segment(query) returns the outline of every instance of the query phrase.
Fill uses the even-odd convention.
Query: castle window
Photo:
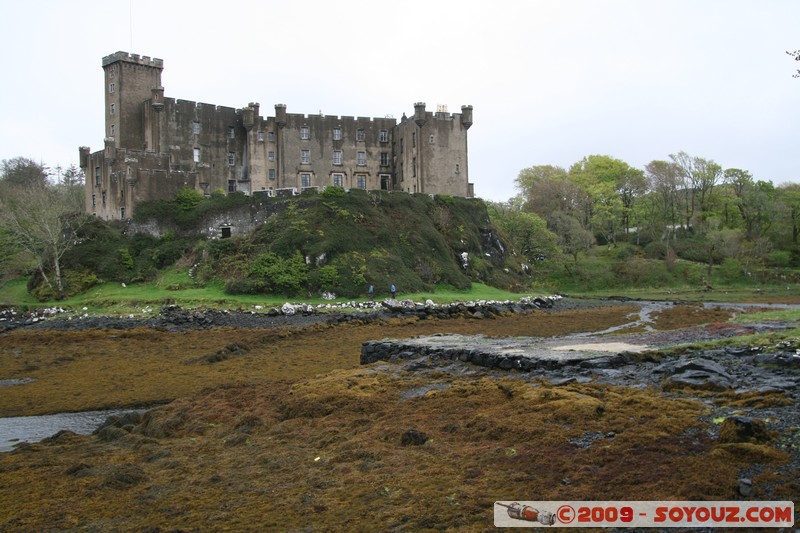
[[[236,192],[237,189],[235,180],[228,180],[228,192]]]
[[[276,178],[276,173],[275,169],[268,169],[268,178],[271,180],[275,180]]]
[[[364,141],[365,139],[365,130],[363,129],[358,129],[356,133],[356,140],[359,141]]]
[[[455,172],[456,174],[460,174],[460,165],[458,164],[456,164]]]
[[[96,206],[96,194],[92,194],[92,208],[95,208]]]
[[[435,144],[434,141],[434,135],[430,135],[429,138],[429,144]]]
[[[416,177],[416,157],[415,157],[413,158],[412,159],[412,177]]]
[[[268,154],[268,160],[270,161],[274,161],[275,159],[275,152],[273,151],[269,151]]]
[[[306,188],[311,186],[311,175],[307,173],[303,173],[302,175],[301,173],[301,186],[302,188]]]
[[[265,139],[264,132],[262,131],[258,131],[257,134],[257,139],[259,142],[263,142]]]
[[[389,190],[390,180],[390,175],[386,174],[381,174],[380,177],[380,184],[381,190]]]
[[[235,128],[233,127],[229,127],[228,130],[228,137],[232,139],[235,138]]]
[[[362,166],[366,165],[366,152],[360,151],[358,152],[357,153],[357,165]]]
[[[382,129],[379,133],[379,142],[385,143],[389,141],[388,130]]]
[[[121,220],[125,220],[125,207],[121,207],[120,210],[120,218]]]
[[[193,151],[193,161],[196,162],[200,162],[200,148],[194,148]]]
[[[102,206],[105,207],[106,205],[106,198],[107,196],[105,191],[103,191],[101,196],[102,198]]]
[[[412,147],[415,147],[416,145],[416,132],[412,132]]]
[[[380,155],[380,165],[383,166],[388,166],[389,164],[389,156],[388,152],[381,152]]]
[[[342,165],[343,154],[342,150],[334,150],[333,153],[333,165]]]
[[[115,103],[111,103],[110,106],[110,113],[111,115],[115,114]]]
[[[268,134],[268,140],[271,142],[275,142],[275,132],[270,131]]]
[[[200,128],[201,130],[200,123],[201,122],[196,121],[192,123],[192,133],[196,135],[200,134]]]
[[[116,125],[112,124],[110,126],[110,136],[113,137],[115,136],[115,126]]]
[[[404,152],[404,138],[401,138],[400,141],[400,153],[403,154]]]
[[[101,184],[101,167],[96,165],[95,170],[95,185],[98,186]]]
[[[301,151],[301,164],[310,164],[310,150],[304,149],[302,150]]]
[[[336,127],[334,128],[333,129],[333,140],[341,140],[342,138],[342,130],[340,127]]]
[[[333,186],[338,187],[343,187],[343,179],[344,175],[341,173],[334,173],[333,175],[332,173],[332,178]]]
[[[228,152],[227,160],[229,166],[234,166],[235,164],[235,153],[233,152]]]
[[[115,89],[115,85],[114,83],[110,83],[109,86],[109,93],[111,93],[113,94]]]
[[[305,126],[304,126],[300,128],[300,136],[301,140],[306,140],[310,139],[310,132],[309,127]]]
[[[357,188],[360,189],[366,189],[366,175],[361,174],[356,176],[357,184]]]

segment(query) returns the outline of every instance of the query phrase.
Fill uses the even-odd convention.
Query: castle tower
[[[103,58],[102,65],[105,76],[105,137],[115,148],[143,149],[144,131],[144,102],[152,99],[156,100],[156,105],[163,104],[163,88],[161,84],[161,75],[163,68],[163,60],[122,52],[117,52]]]
[[[461,114],[448,114],[446,105],[439,105],[435,113],[426,111],[426,103],[417,101],[414,105],[414,112],[412,120],[402,120],[395,130],[395,139],[399,148],[395,169],[398,179],[398,189],[410,193],[443,194],[466,197],[472,197],[474,193],[468,174],[468,157],[467,130],[473,125],[473,108],[470,104],[461,106]]]

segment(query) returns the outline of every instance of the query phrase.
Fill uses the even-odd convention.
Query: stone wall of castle
[[[423,103],[415,104],[414,120],[406,119],[333,116],[287,113],[286,105],[276,104],[274,117],[263,117],[256,102],[239,109],[165,97],[161,82],[162,60],[119,52],[103,58],[106,114],[104,149],[93,153],[86,146],[80,149],[81,166],[86,174],[86,211],[108,220],[129,218],[138,203],[156,199],[170,199],[184,186],[209,194],[215,191],[278,194],[295,194],[307,188],[329,187],[394,190],[471,197],[473,192],[468,179],[467,132],[472,123],[472,106],[464,106],[460,115],[443,111],[427,112]]]

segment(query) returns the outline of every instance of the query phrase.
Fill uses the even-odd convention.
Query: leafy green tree
[[[588,250],[594,242],[594,239],[591,232],[584,228],[578,220],[571,216],[563,212],[554,212],[548,221],[548,226],[552,232],[558,236],[558,242],[563,252],[573,257],[574,262],[577,262],[579,252]]]
[[[776,214],[775,207],[775,189],[771,182],[755,181],[748,171],[732,168],[724,171],[726,182],[730,184],[736,198],[736,205],[742,219],[747,238],[753,240],[763,237],[772,226]]]
[[[204,198],[204,197],[200,192],[193,188],[186,187],[177,191],[175,199],[175,202],[180,210],[184,212],[194,211]]]
[[[706,255],[707,275],[710,280],[713,265],[727,258],[737,258],[741,250],[742,241],[743,234],[737,229],[727,228],[720,224],[718,219],[709,218],[698,224],[698,229],[700,234],[703,239]]]
[[[505,210],[494,208],[490,211],[493,222],[504,231],[513,247],[526,258],[530,264],[545,259],[557,259],[559,254],[558,237],[548,229],[546,221],[536,214],[518,209],[511,209]]]
[[[49,170],[41,163],[37,163],[29,158],[21,157],[17,157],[9,160],[3,160],[0,164],[0,180],[8,185],[19,187],[45,187],[49,182]]]
[[[607,243],[615,243],[617,234],[622,231],[628,233],[634,202],[646,191],[646,182],[642,171],[631,167],[623,161],[606,155],[592,155],[584,158],[570,168],[569,178],[585,192],[590,201],[584,204],[583,219],[584,226],[592,228],[595,232],[603,236]]]
[[[16,248],[23,250],[35,264],[43,280],[57,296],[61,296],[64,291],[61,263],[62,256],[78,242],[77,233],[88,219],[83,213],[83,191],[81,187],[69,187],[62,185],[33,185],[21,186],[5,182],[0,193],[0,224]]]
[[[790,241],[793,246],[797,246],[800,235],[800,184],[793,183],[780,185],[775,191],[776,195],[776,203],[781,206],[786,220],[786,224],[781,224],[781,226],[789,228],[790,232]]]
[[[537,214],[546,219],[554,212],[561,212],[572,213],[580,208],[586,202],[586,195],[579,187],[570,181],[566,170],[560,167],[548,165],[540,165],[521,170],[516,180],[516,185],[524,202],[524,208]]]
[[[651,211],[651,224],[661,235],[661,241],[668,241],[672,238],[679,223],[680,217],[679,193],[681,182],[677,165],[673,161],[653,160],[644,167],[649,190],[653,192],[651,199],[653,207]]]
[[[711,160],[692,156],[682,151],[675,154],[670,154],[670,157],[677,167],[679,176],[683,179],[682,187],[687,198],[686,204],[686,225],[690,226],[697,210],[702,218],[708,217],[713,197],[714,187],[721,181],[723,174],[722,167]]]

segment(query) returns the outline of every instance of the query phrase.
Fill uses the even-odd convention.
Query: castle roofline
[[[119,51],[107,56],[102,59],[102,66],[104,67],[117,62],[125,62],[164,69],[163,68],[163,59],[151,58],[148,56],[141,56],[138,54],[131,54],[123,51]]]

